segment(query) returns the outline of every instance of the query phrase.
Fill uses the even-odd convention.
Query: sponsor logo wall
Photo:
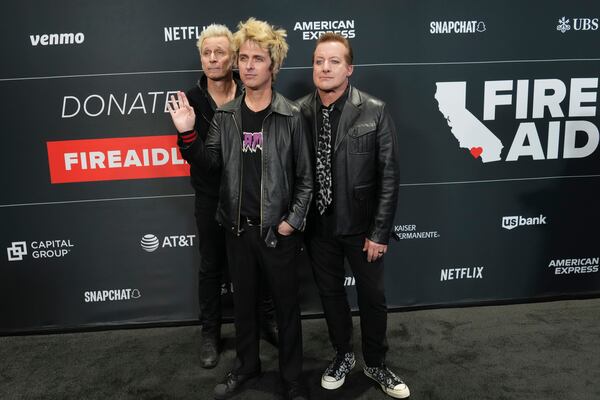
[[[357,0],[332,5],[312,0],[301,4],[261,2],[224,7],[183,0],[176,11],[158,0],[148,1],[143,9],[129,0],[117,7],[100,3],[84,6],[60,3],[13,4],[0,49],[7,57],[0,66],[2,137],[0,211],[0,246],[6,250],[0,264],[0,290],[14,300],[0,303],[0,333],[55,330],[112,325],[197,320],[197,270],[199,262],[194,216],[194,193],[189,181],[189,168],[177,150],[176,134],[165,106],[172,93],[192,87],[199,78],[199,59],[195,43],[203,28],[214,20],[233,28],[250,14],[286,29],[291,50],[274,86],[293,100],[311,91],[311,53],[316,39],[325,31],[335,31],[348,38],[354,47],[355,65],[352,84],[386,101],[399,131],[401,186],[393,239],[386,257],[386,288],[390,308],[469,304],[600,295],[598,248],[600,164],[598,104],[600,49],[597,45],[600,4],[584,1],[537,1],[516,5],[459,0],[448,7],[440,0],[423,3],[410,0],[386,1],[373,8]],[[303,256],[301,270],[301,300],[304,314],[321,312],[308,261]],[[355,280],[349,273],[344,282],[355,304]],[[222,291],[229,313],[231,284],[223,281]]]

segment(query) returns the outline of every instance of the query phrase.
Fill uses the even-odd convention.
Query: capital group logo
[[[540,216],[535,217],[513,216],[502,216],[502,228],[509,230],[511,230],[521,226],[525,226],[546,225],[547,223],[546,219],[547,217],[542,214],[538,215]]]
[[[24,241],[17,242],[11,242],[11,246],[7,247],[7,251],[8,261],[21,261],[27,254],[27,243]]]
[[[572,30],[575,31],[594,31],[598,30],[599,26],[599,18],[595,17],[594,18],[586,17],[576,17],[572,18],[572,24],[571,22],[571,18],[564,16],[558,19],[558,24],[556,30],[563,34]]]
[[[140,245],[143,250],[149,253],[155,252],[158,248],[169,248],[190,247],[194,246],[196,236],[195,234],[175,235],[166,235],[160,240],[155,234],[147,233],[149,234],[144,234],[140,241]]]
[[[138,289],[124,288],[126,289],[91,290],[84,292],[84,303],[90,303],[105,302],[109,301],[112,302],[117,301],[136,300],[142,297],[140,290]]]
[[[430,34],[472,34],[485,32],[487,29],[485,22],[480,20],[457,20],[455,21],[430,21],[429,28]]]
[[[600,133],[596,125],[598,77],[584,78],[577,77],[566,81],[555,79],[494,80],[472,83],[476,90],[483,89],[482,119],[467,108],[467,81],[445,82],[436,82],[435,96],[440,111],[450,128],[450,132],[458,142],[458,147],[467,150],[469,155],[483,163],[502,161],[514,162],[524,158],[534,160],[581,159],[589,157],[597,150],[600,140]],[[502,109],[503,121],[504,125],[516,125],[516,132],[494,132],[486,126],[485,121],[495,121],[498,107]],[[513,138],[506,141],[506,137]]]
[[[22,261],[27,256],[31,255],[32,258],[37,259],[41,259],[62,258],[69,254],[74,246],[70,239],[55,239],[49,240],[30,241],[29,244],[25,241],[12,242],[10,246],[7,247],[7,255],[8,261]],[[29,254],[29,247],[31,250],[31,254]]]

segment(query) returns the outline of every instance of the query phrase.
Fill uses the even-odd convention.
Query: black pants
[[[221,317],[221,286],[223,279],[223,274],[227,269],[227,261],[224,230],[217,224],[215,217],[218,198],[197,193],[195,200],[195,213],[198,236],[198,243],[201,259],[198,276],[199,280],[199,298],[200,318],[203,336],[220,337]]]
[[[301,236],[296,233],[288,237],[279,236],[276,248],[267,247],[259,232],[259,228],[246,225],[241,236],[235,236],[226,232],[226,239],[230,272],[233,284],[234,312],[236,340],[237,363],[235,371],[240,374],[250,374],[260,371],[259,346],[259,320],[258,309],[260,298],[261,276],[264,276],[271,290],[279,333],[279,367],[282,380],[286,383],[297,381],[300,377],[302,366],[302,344],[300,312],[298,296],[297,258],[301,244]]]
[[[374,262],[367,262],[367,253],[362,251],[365,235],[342,237],[336,237],[316,234],[311,236],[307,242],[314,275],[321,299],[328,327],[330,339],[337,352],[342,353],[352,351],[352,322],[351,313],[344,284],[345,279],[344,258],[347,258],[355,279],[359,305],[363,356],[367,366],[378,366],[385,362],[385,356],[388,348],[386,339],[387,321],[387,310],[384,286],[384,272],[383,263],[381,258]]]

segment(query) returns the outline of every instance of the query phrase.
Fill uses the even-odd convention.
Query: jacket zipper
[[[261,161],[261,172],[260,195],[260,234],[262,237],[263,229],[263,192],[264,170],[264,152],[266,148],[266,138],[264,128],[264,123],[267,118],[273,113],[270,111],[265,117],[262,122],[261,126],[262,138]]]
[[[240,236],[241,220],[241,212],[242,190],[243,168],[243,162],[242,147],[241,149],[242,144],[240,140],[240,149],[239,147],[240,155],[240,166],[239,189],[238,204],[237,227],[236,226],[237,232],[237,236]],[[235,125],[238,131],[238,139],[243,134],[237,123],[234,113],[231,113]],[[262,156],[262,151],[261,154]]]

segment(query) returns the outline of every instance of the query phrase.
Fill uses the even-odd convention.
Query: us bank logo
[[[513,216],[506,216],[502,217],[502,228],[509,230],[511,230],[521,226],[547,225],[546,217],[542,214],[538,215],[540,216],[535,217]]]
[[[485,163],[501,161],[515,162],[522,159],[537,160],[575,159],[591,157],[596,151],[600,140],[600,134],[596,125],[598,77],[585,78],[577,77],[569,80],[553,79],[531,79],[509,80],[436,82],[436,91],[434,97],[438,103],[439,110],[446,121],[450,131],[458,143],[458,148],[466,150],[466,155]],[[471,90],[483,91],[483,103],[467,108],[468,85]],[[503,116],[501,121],[506,125],[515,127],[501,132],[493,131],[486,126],[486,122],[496,121],[499,115]]]

